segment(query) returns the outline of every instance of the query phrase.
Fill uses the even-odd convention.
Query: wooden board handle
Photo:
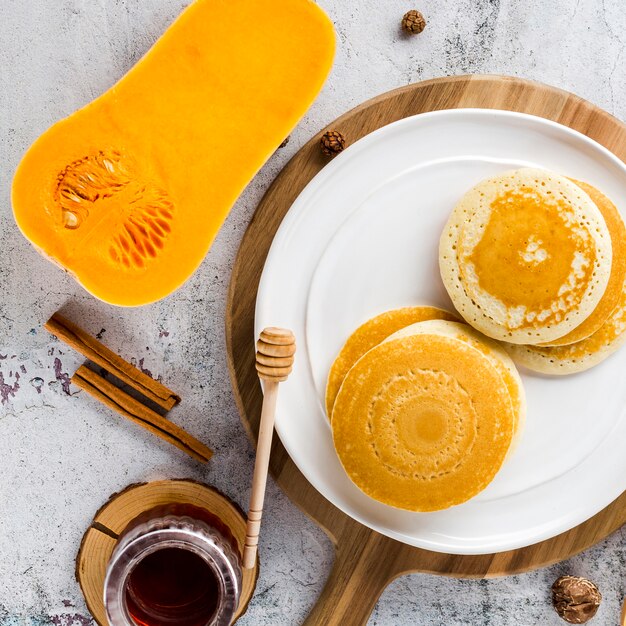
[[[389,552],[381,551],[380,538],[367,529],[353,524],[350,538],[342,537],[339,543],[334,564],[323,591],[304,622],[304,626],[357,626],[366,625],[379,598],[389,582],[402,572],[402,568],[394,569],[397,564],[397,551],[389,540]]]

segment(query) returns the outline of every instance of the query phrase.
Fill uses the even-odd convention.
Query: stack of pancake
[[[347,474],[360,489],[373,498],[395,507],[418,511],[440,510],[463,502],[474,496],[489,484],[512,449],[522,429],[525,417],[525,399],[521,380],[511,359],[501,347],[445,311],[427,306],[398,309],[384,313],[365,323],[352,334],[331,367],[326,394],[327,413],[330,417],[336,451]]]
[[[467,322],[488,336],[502,341],[515,361],[530,369],[551,374],[565,374],[582,371],[598,363],[615,351],[626,339],[626,227],[615,205],[597,189],[586,183],[574,180],[543,170],[526,168],[508,172],[482,182],[469,191],[455,207],[444,229],[440,243],[440,269],[444,284],[456,308]]]
[[[581,371],[599,363],[626,341],[626,228],[616,207],[601,192],[590,185],[539,169],[523,168],[485,180],[466,193],[451,214],[441,238],[439,262],[443,282],[464,323],[453,314],[433,307],[419,306],[388,311],[363,324],[351,335],[330,368],[326,393],[326,410],[330,419],[336,451],[348,476],[364,493],[388,505],[415,511],[435,511],[465,502],[488,486],[514,448],[525,421],[525,395],[514,361],[536,371],[558,375]]]

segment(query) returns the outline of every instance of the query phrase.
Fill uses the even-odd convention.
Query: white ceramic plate
[[[350,333],[368,318],[394,307],[426,303],[453,310],[439,276],[437,250],[439,237],[449,213],[462,194],[481,179],[501,171],[522,166],[542,167],[591,183],[605,192],[626,213],[626,166],[612,154],[592,140],[568,128],[537,117],[502,111],[465,109],[427,113],[393,123],[365,137],[340,154],[314,178],[295,201],[276,234],[261,279],[256,308],[256,333],[268,325],[283,325],[294,330],[299,343],[294,370],[280,391],[276,427],[284,446],[306,478],[335,506],[370,528],[411,545],[442,552],[461,554],[491,553],[526,546],[554,536],[585,521],[618,497],[626,487],[626,383],[626,347],[590,371],[566,377],[546,377],[522,371],[528,402],[527,425],[518,449],[487,489],[467,503],[436,513],[415,513],[399,510],[368,498],[348,478],[337,459],[323,405],[326,376],[333,359]]]

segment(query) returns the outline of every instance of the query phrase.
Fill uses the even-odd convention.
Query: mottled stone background
[[[224,351],[224,305],[231,268],[241,237],[260,197],[283,165],[318,129],[349,108],[385,90],[430,77],[471,72],[512,74],[547,82],[579,94],[625,120],[626,116],[625,46],[626,16],[623,0],[419,0],[429,24],[418,38],[401,37],[398,20],[413,3],[397,0],[319,0],[336,24],[339,46],[334,70],[325,90],[285,146],[276,153],[239,199],[198,273],[179,291],[160,303],[134,310],[112,308],[89,297],[73,280],[40,257],[18,232],[10,212],[10,181],[21,154],[47,126],[104,92],[136,62],[187,3],[183,0],[0,0],[0,335],[0,625],[67,626],[92,624],[74,577],[74,560],[79,541],[94,512],[110,494],[130,483],[165,477],[192,477],[213,483],[244,506],[248,499],[253,455],[233,402]],[[560,624],[549,602],[549,584],[565,571],[587,576],[598,583],[605,598],[594,624],[616,625],[626,578],[625,531],[620,532],[587,553],[539,572],[492,581],[461,581],[417,574],[399,579],[385,591],[369,623],[378,625],[521,626]],[[105,410],[68,384],[68,377],[83,360],[42,331],[41,324],[60,306],[108,344],[183,394],[184,404],[175,410],[175,420],[216,449],[214,460],[205,469],[142,430]],[[261,543],[262,568],[257,591],[242,625],[299,624],[320,592],[334,556],[327,537],[270,484]],[[253,14],[235,27],[254,28]]]

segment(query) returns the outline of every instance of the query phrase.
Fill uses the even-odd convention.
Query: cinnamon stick
[[[92,370],[83,365],[73,375],[71,381],[79,387],[110,408],[184,451],[194,458],[202,462],[207,462],[213,454],[212,450],[181,428],[160,415],[108,381]]]
[[[43,325],[49,332],[92,361],[105,369],[122,381],[168,411],[180,401],[180,397],[162,384],[155,380],[124,360],[97,340],[58,313],[56,313]]]

